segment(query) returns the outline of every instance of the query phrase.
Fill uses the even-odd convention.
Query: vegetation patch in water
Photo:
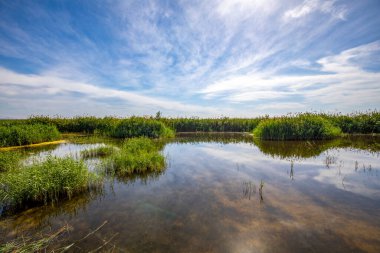
[[[97,187],[101,184],[100,178],[88,170],[83,161],[77,161],[69,157],[61,158],[49,156],[43,161],[36,161],[32,164],[28,166],[24,166],[18,169],[7,172],[1,174],[0,183],[0,204],[3,206],[22,206],[31,203],[44,203],[44,204],[57,202],[61,198],[70,198],[74,195]]]
[[[337,137],[341,135],[341,130],[326,119],[316,114],[301,114],[296,116],[287,116],[275,118],[268,119],[260,122],[253,132],[254,136],[266,140],[308,140],[329,139]]]
[[[44,142],[56,140],[60,138],[60,134],[56,127],[52,125],[36,124],[21,124],[17,125],[4,125],[0,126],[0,147],[13,146],[17,146],[26,145]]]
[[[159,153],[158,147],[154,144],[152,140],[144,137],[139,138],[134,138],[126,140],[119,151],[113,153],[107,160],[104,165],[108,173],[115,174],[118,176],[126,176],[134,174],[143,174],[149,172],[157,172],[163,170],[165,167],[165,159],[163,155]]]
[[[81,151],[81,157],[85,159],[87,158],[104,157],[111,155],[114,151],[115,153],[115,147],[109,146],[101,146],[97,147]]]

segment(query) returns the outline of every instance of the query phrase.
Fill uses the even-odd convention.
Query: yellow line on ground
[[[58,141],[45,142],[34,144],[18,146],[4,147],[0,148],[0,151],[6,151],[15,149],[24,148],[35,147],[49,145],[65,143],[68,141],[64,140],[56,140]]]

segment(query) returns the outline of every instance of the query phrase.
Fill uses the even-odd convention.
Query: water
[[[54,207],[49,206],[33,208],[12,216],[0,219],[0,243],[22,235],[32,235],[54,231],[67,224],[73,228],[52,245],[55,248],[75,243],[71,250],[75,252],[85,252],[98,248],[120,252],[380,252],[380,178],[379,139],[358,137],[324,142],[253,142],[252,137],[238,134],[228,135],[182,135],[167,143],[162,151],[167,158],[168,166],[163,173],[130,179],[107,181],[104,191],[80,196]],[[72,154],[85,147],[80,144],[63,144],[51,149],[57,155]],[[85,239],[80,240],[106,221],[105,225]]]

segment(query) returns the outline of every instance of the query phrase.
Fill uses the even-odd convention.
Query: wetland
[[[166,168],[157,172],[148,172],[124,177],[106,176],[103,189],[84,193],[52,205],[35,206],[13,213],[3,208],[0,220],[0,243],[4,244],[20,237],[34,237],[56,231],[66,226],[71,227],[46,248],[49,250],[61,249],[68,245],[73,245],[68,252],[87,252],[95,249],[117,252],[323,252],[380,252],[380,246],[380,139],[375,136],[359,136],[320,141],[265,141],[255,140],[249,135],[241,133],[209,133],[203,134],[179,133],[174,139],[156,141],[166,161]],[[81,158],[81,152],[103,146],[122,147],[122,143],[113,139],[78,136],[72,137],[65,143],[43,147],[23,149],[26,164],[32,159],[44,159],[50,156]],[[90,171],[97,171],[103,157],[86,157],[85,162]]]

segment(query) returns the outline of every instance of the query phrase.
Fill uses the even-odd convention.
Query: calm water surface
[[[72,227],[53,247],[59,247],[75,242],[72,252],[86,252],[102,245],[112,238],[101,250],[112,249],[116,252],[380,252],[380,138],[349,138],[324,142],[253,142],[252,137],[237,134],[227,135],[209,135],[181,135],[164,145],[163,152],[167,158],[168,166],[163,173],[128,179],[107,180],[103,192],[82,195],[53,207],[49,206],[33,208],[15,215],[0,218],[0,243],[24,234],[48,233],[68,224]],[[102,144],[102,142],[89,144],[82,140],[78,143],[63,144],[51,147],[47,150],[32,150],[33,156],[42,157],[51,152],[55,155],[67,155],[78,156],[80,150]],[[79,240],[105,222],[108,222],[100,230],[83,240]],[[91,168],[99,161],[95,159],[88,162]]]

